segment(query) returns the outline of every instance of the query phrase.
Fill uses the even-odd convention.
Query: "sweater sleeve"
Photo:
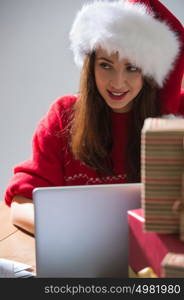
[[[32,192],[35,187],[63,186],[63,155],[62,155],[64,147],[63,142],[64,140],[62,136],[63,123],[61,118],[62,112],[62,107],[61,103],[63,103],[62,98],[52,104],[48,112],[43,119],[39,122],[32,139],[32,154],[31,158],[21,163],[14,168],[14,175],[11,179],[5,192],[5,201],[8,206],[11,206],[12,198],[16,195],[20,195],[32,199]],[[64,99],[64,103],[67,101]]]

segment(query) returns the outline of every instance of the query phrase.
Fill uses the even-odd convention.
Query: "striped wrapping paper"
[[[167,253],[161,263],[161,273],[162,273],[161,277],[168,278],[184,278],[184,254],[168,253]]]
[[[184,119],[180,118],[166,119],[168,118],[149,118],[145,120],[141,136],[141,180],[143,184],[142,197],[142,209],[143,207],[145,221],[144,226],[144,231],[153,231],[159,233],[180,233],[180,224],[184,225],[184,220],[181,213],[177,213],[173,210],[173,206],[176,200],[182,201],[182,175],[184,171],[184,148],[183,144],[184,132]]]
[[[181,202],[180,215],[179,213],[180,221],[179,219],[180,225],[180,240],[184,242],[184,171],[182,174],[182,179],[181,194],[182,201]]]

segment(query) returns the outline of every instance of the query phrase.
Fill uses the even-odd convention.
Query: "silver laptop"
[[[117,184],[63,187],[37,188],[33,190],[33,195],[35,214],[35,230],[36,252],[36,277],[63,277],[67,278],[76,277],[88,277],[92,278],[105,277],[128,277],[128,233],[127,210],[139,208],[141,204],[141,182],[134,184]]]

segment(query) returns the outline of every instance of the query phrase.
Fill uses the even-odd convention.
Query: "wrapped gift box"
[[[153,232],[144,232],[144,222],[145,222],[142,208],[138,209],[128,211],[129,236],[129,265],[132,270],[136,273],[145,268],[150,267],[155,273],[158,277],[162,277],[162,270],[161,263],[164,258],[169,252],[176,253],[184,254],[184,242],[180,241],[179,234],[161,234]]]
[[[180,232],[180,236],[181,240],[184,240],[184,216],[182,212],[180,214],[176,214],[174,209],[176,201],[184,202],[182,188],[183,190],[184,158],[184,118],[171,118],[171,119],[167,118],[149,118],[145,120],[141,137],[141,180],[143,184],[142,201],[142,206],[144,210],[144,216],[145,220],[144,225],[144,230],[149,232],[166,233],[176,233]]]
[[[168,253],[164,258],[161,264],[162,270],[162,277],[173,278],[184,278],[184,254]]]

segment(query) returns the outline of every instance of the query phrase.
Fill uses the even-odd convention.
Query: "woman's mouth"
[[[108,94],[112,100],[122,100],[127,95],[128,91],[122,92],[123,93],[112,92],[108,90],[107,89]]]

